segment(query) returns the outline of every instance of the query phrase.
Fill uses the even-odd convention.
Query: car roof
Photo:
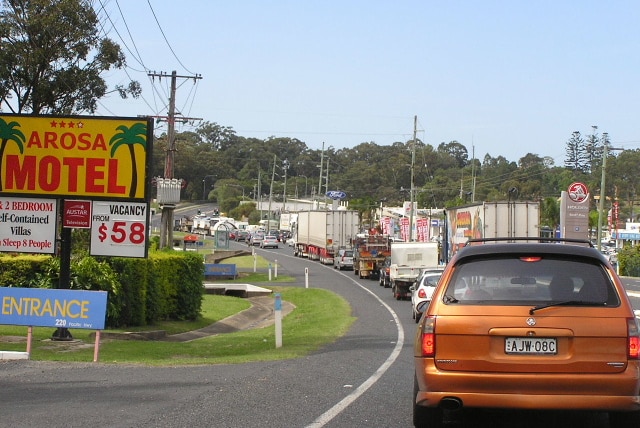
[[[513,255],[514,253],[525,254],[529,254],[534,253],[544,255],[556,255],[573,256],[592,259],[599,262],[606,262],[606,258],[587,241],[571,240],[553,240],[553,243],[547,242],[523,242],[520,238],[514,242],[507,242],[492,240],[470,240],[468,245],[462,248],[455,255],[457,263],[466,258],[475,258],[479,256],[490,255],[508,254]]]

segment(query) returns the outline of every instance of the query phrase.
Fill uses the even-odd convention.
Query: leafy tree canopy
[[[99,33],[100,22],[90,2],[79,0],[3,0],[0,4],[0,89],[0,104],[7,106],[12,113],[30,113],[75,114],[85,112],[93,113],[97,107],[97,100],[107,94],[107,84],[100,74],[112,68],[122,68],[125,64],[125,57],[118,44],[106,37],[101,37]],[[141,90],[138,82],[131,82],[127,88],[119,87],[113,89],[123,96],[139,96]]]

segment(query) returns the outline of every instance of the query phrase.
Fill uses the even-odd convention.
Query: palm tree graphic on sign
[[[26,138],[23,132],[15,128],[20,126],[18,122],[14,121],[8,123],[1,118],[0,119],[0,192],[2,189],[2,162],[4,158],[4,153],[6,146],[9,141],[13,141],[17,144],[21,154],[24,152],[24,143],[26,142]]]
[[[110,140],[111,152],[111,157],[113,157],[117,149],[123,145],[128,146],[132,165],[132,175],[131,186],[129,196],[131,199],[135,196],[137,189],[137,166],[134,149],[134,145],[139,144],[146,149],[146,141],[147,127],[145,123],[137,123],[130,127],[130,128],[124,125],[120,125],[116,129],[121,132],[115,134]]]

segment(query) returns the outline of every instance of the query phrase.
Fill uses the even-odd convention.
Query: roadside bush
[[[107,325],[111,325],[118,324],[120,311],[119,298],[121,288],[118,275],[109,264],[103,261],[99,261],[93,257],[87,256],[81,258],[72,260],[71,266],[70,285],[70,289],[76,290],[99,291],[105,291],[108,293],[107,308]]]
[[[51,257],[47,255],[2,255],[0,258],[0,286],[7,287],[32,288],[36,287],[41,288],[50,288],[48,285],[57,280],[57,273],[59,270],[59,263],[56,270],[56,262],[51,262]]]
[[[71,262],[71,289],[102,291],[108,291],[107,327],[139,326],[153,323],[160,320],[194,320],[200,316],[203,294],[202,284],[204,272],[203,256],[195,253],[169,252],[151,252],[148,259],[111,257],[105,258],[96,258],[89,256],[73,258]],[[30,288],[57,288],[59,284],[60,263],[58,258],[46,255],[1,255],[0,260],[0,286]]]
[[[149,276],[150,264],[147,259],[111,257],[106,260],[117,274],[119,278],[120,286],[119,293],[114,297],[119,308],[119,314],[118,318],[108,325],[112,327],[139,326],[148,324],[147,313],[147,306],[146,302]]]
[[[640,277],[640,246],[637,245],[632,247],[626,247],[618,252],[618,257],[619,269],[620,275],[627,276]]]
[[[147,304],[148,318],[161,319],[194,320],[200,315],[203,293],[202,285],[204,270],[203,257],[198,254],[187,252],[182,253],[178,256],[174,253],[158,252],[149,257],[151,265]]]

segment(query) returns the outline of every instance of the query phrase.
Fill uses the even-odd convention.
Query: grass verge
[[[345,334],[355,319],[351,316],[349,304],[341,297],[327,290],[286,287],[269,287],[282,294],[282,299],[290,302],[297,308],[283,319],[282,328],[283,335],[281,348],[275,348],[275,330],[274,326],[208,337],[189,342],[177,343],[172,342],[117,340],[111,339],[102,341],[100,348],[100,361],[106,363],[119,363],[153,365],[228,364],[296,358],[307,355]],[[71,362],[89,362],[93,360],[94,345],[89,330],[73,330],[74,342],[54,342],[49,340],[53,332],[52,328],[37,327],[32,330],[34,334],[31,353],[31,360]],[[248,302],[243,299],[225,296],[205,295],[203,306],[202,319],[194,323],[168,322],[155,326],[145,326],[145,331],[162,329],[173,332],[186,331],[202,327],[241,310]],[[25,351],[25,344],[5,341],[7,337],[26,336],[26,327],[0,326],[0,351]]]

